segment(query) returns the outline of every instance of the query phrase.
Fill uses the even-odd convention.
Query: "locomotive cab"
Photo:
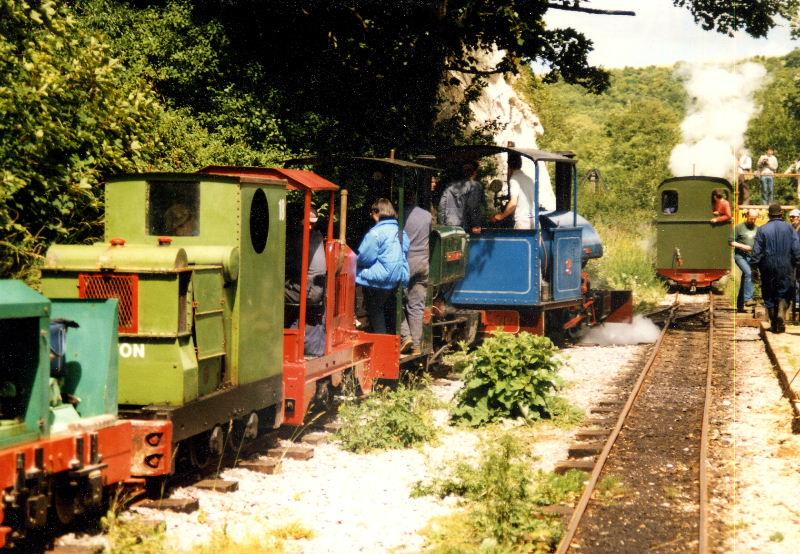
[[[539,334],[549,332],[574,334],[585,324],[593,324],[603,321],[630,321],[632,313],[631,292],[592,290],[587,275],[581,270],[588,260],[602,256],[602,244],[593,227],[577,214],[578,178],[575,156],[570,152],[553,152],[509,146],[481,145],[453,147],[435,156],[438,162],[473,160],[488,156],[507,155],[510,162],[515,157],[514,167],[528,167],[522,176],[533,181],[530,201],[530,213],[522,215],[530,221],[530,229],[511,229],[504,226],[486,226],[480,234],[470,235],[470,255],[465,277],[456,286],[448,298],[458,308],[480,310],[482,330],[488,332],[499,329],[515,332],[523,330]],[[554,188],[550,196],[548,165],[554,169]]]
[[[658,214],[656,218],[657,244],[656,271],[669,285],[694,291],[698,289],[712,287],[722,288],[730,271],[730,249],[727,242],[730,234],[730,222],[713,223],[712,192],[720,189],[729,202],[733,202],[733,187],[727,180],[715,177],[688,176],[667,179],[660,184],[658,190]]]

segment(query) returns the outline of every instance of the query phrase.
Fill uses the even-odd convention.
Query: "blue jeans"
[[[773,201],[774,189],[774,177],[771,175],[761,175],[762,191],[764,204],[771,205]]]
[[[741,310],[744,309],[744,303],[753,299],[754,293],[754,285],[752,277],[752,270],[749,262],[750,258],[749,254],[741,254],[737,252],[734,255],[734,259],[737,266],[742,271],[742,276],[737,298],[737,309]]]

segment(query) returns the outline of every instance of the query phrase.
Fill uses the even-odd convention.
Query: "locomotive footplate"
[[[173,425],[172,438],[173,444],[206,431],[217,425],[226,423],[230,420],[244,417],[251,411],[257,411],[282,403],[283,374],[277,375],[251,383],[244,384],[228,389],[220,390],[182,406],[165,406],[153,405],[138,407],[120,406],[119,415],[127,419],[170,420]]]

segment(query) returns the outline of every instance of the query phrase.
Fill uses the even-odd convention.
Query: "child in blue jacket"
[[[409,239],[405,232],[402,232],[402,240],[395,209],[388,199],[380,198],[372,205],[371,216],[376,224],[364,237],[358,249],[356,283],[362,287],[365,307],[374,333],[386,334],[385,306],[398,285],[408,286],[409,278],[409,268],[407,258]]]

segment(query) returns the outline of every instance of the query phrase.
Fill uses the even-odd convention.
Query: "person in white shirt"
[[[778,167],[778,161],[771,147],[767,149],[767,153],[759,158],[758,163],[759,174],[762,184],[763,203],[768,205],[773,203],[774,191],[774,174]]]
[[[741,149],[738,161],[737,183],[738,185],[738,205],[748,205],[750,200],[750,194],[749,181],[752,177],[749,175],[744,175],[752,173],[752,159],[746,149]]]
[[[521,171],[522,161],[520,154],[508,153],[509,188],[509,200],[502,212],[492,216],[492,222],[498,222],[504,220],[514,214],[514,229],[533,229],[534,205],[534,194],[535,184],[532,178]]]

